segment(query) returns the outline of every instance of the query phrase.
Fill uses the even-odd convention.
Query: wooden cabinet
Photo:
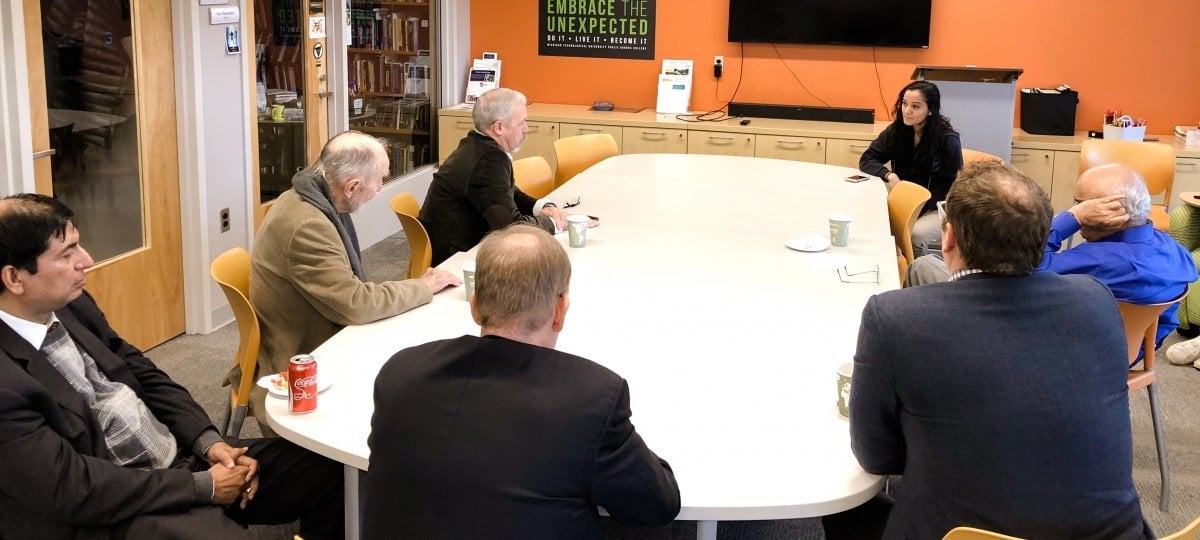
[[[460,142],[474,126],[471,117],[466,117],[439,115],[438,132],[439,154],[439,163],[444,162],[449,155],[455,150]]]
[[[1053,196],[1054,151],[1014,148],[1011,154],[1011,165],[1036,182],[1048,195]]]
[[[1183,204],[1179,197],[1182,192],[1200,192],[1200,158],[1177,158],[1174,183],[1171,192],[1171,199],[1168,203],[1170,208],[1172,209],[1179,204]]]
[[[433,34],[436,24],[431,24],[434,14],[432,3],[395,0],[349,0],[345,3],[347,11],[345,62],[347,89],[350,99],[350,128],[365,132],[383,140],[390,160],[390,177],[400,176],[434,161],[431,131],[432,118],[431,95],[436,95],[437,76],[435,59],[437,39]],[[275,40],[287,39],[276,33]],[[449,154],[439,151],[439,157]],[[320,86],[325,84],[322,76]]]
[[[559,137],[559,126],[558,122],[534,121],[527,121],[528,129],[527,135],[518,152],[513,154],[513,159],[519,159],[534,156],[542,156],[550,163],[552,170],[557,166],[553,144]]]
[[[758,157],[790,160],[817,163],[826,163],[826,139],[820,138],[770,135],[759,134],[756,138],[754,155]]]
[[[700,131],[689,131],[687,138],[687,154],[701,154],[724,155],[752,157],[755,155],[755,142],[756,138],[755,134]]]
[[[621,153],[625,154],[642,153],[670,153],[683,154],[688,152],[687,129],[631,127],[622,127],[622,138]]]
[[[1052,179],[1051,203],[1055,212],[1065,211],[1074,205],[1074,197],[1075,185],[1079,170],[1080,152],[1064,151],[1055,151]]]
[[[867,140],[828,139],[826,148],[825,163],[858,169],[859,165],[859,161],[863,153],[869,148],[871,141]]]
[[[613,137],[617,144],[618,149],[622,147],[622,130],[621,126],[566,123],[560,123],[560,138],[582,135],[606,133]]]

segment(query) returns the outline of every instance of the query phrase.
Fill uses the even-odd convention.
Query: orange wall
[[[1081,93],[1076,129],[1097,129],[1104,108],[1117,108],[1150,121],[1149,133],[1171,133],[1173,125],[1200,122],[1200,52],[1195,49],[1200,0],[934,0],[929,49],[874,49],[879,75],[877,83],[871,47],[782,45],[757,44],[745,44],[744,67],[738,45],[727,41],[728,0],[657,0],[656,61],[537,56],[538,0],[476,0],[471,3],[471,49],[475,58],[485,51],[497,51],[504,63],[503,85],[523,91],[532,101],[583,104],[606,98],[619,106],[654,107],[656,92],[655,76],[664,58],[694,60],[697,69],[692,96],[692,110],[710,110],[731,97],[741,68],[745,74],[736,101],[820,106],[818,98],[833,106],[876,108],[876,119],[884,119],[900,88],[909,81],[914,65],[969,65],[1024,68],[1018,87],[1053,87],[1065,82]],[[725,73],[718,88],[710,67],[714,55],[726,56]],[[813,95],[806,92],[786,68],[790,68]]]

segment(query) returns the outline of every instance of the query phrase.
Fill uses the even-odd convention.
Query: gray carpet
[[[1200,462],[1200,418],[1191,415],[1200,412],[1200,371],[1190,366],[1172,366],[1159,355],[1160,396],[1172,474],[1171,511],[1165,514],[1158,509],[1160,480],[1146,391],[1131,394],[1131,413],[1134,437],[1134,479],[1141,497],[1145,517],[1160,536],[1179,530],[1200,514],[1200,467],[1192,466]],[[187,388],[218,422],[227,395],[218,383],[230,364],[238,343],[237,326],[230,324],[208,335],[183,335],[149,351],[147,355],[176,380]],[[720,523],[720,539],[823,539],[820,524],[816,519]],[[364,265],[369,280],[376,281],[399,279],[407,267],[408,247],[401,232],[364,251]],[[665,527],[644,529],[622,527],[612,523],[606,524],[606,539],[695,539],[695,525],[691,522],[676,522]],[[254,527],[259,538],[288,540],[295,531],[294,526]],[[254,420],[248,419],[242,433],[242,437],[257,437],[259,432]],[[1173,333],[1164,345],[1170,345],[1179,339]]]

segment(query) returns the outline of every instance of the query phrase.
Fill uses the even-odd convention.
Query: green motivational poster
[[[539,0],[539,55],[547,56],[593,57],[654,60],[655,0]]]

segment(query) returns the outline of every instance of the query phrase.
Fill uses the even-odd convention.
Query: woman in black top
[[[914,81],[901,90],[894,106],[894,121],[880,133],[860,159],[860,170],[885,179],[889,190],[900,180],[906,180],[926,187],[933,194],[913,228],[912,237],[914,252],[918,256],[940,248],[940,220],[936,212],[936,203],[945,199],[950,187],[963,165],[960,138],[946,117],[941,114],[940,92],[937,86],[927,81]],[[891,169],[886,166],[890,161]]]

